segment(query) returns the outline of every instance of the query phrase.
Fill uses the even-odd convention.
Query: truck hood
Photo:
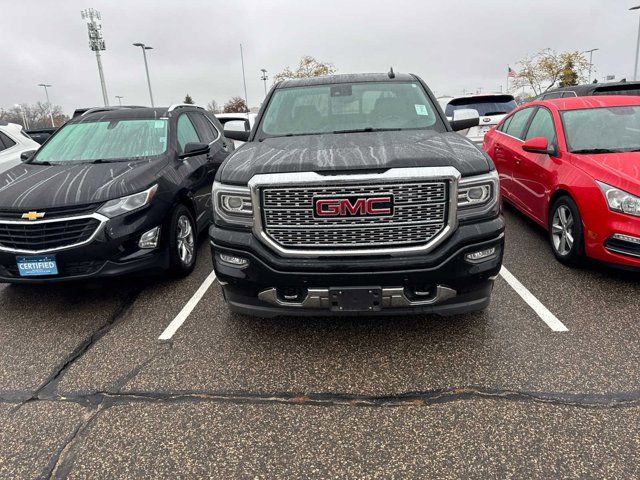
[[[155,159],[126,162],[127,161],[101,164],[73,163],[67,164],[46,165],[23,163],[0,174],[0,209],[12,209],[32,210],[98,203],[142,191],[153,183],[167,162]]]
[[[468,140],[454,132],[440,133],[426,130],[374,132],[339,134],[330,134],[271,138],[258,142],[246,143],[232,154],[224,163],[217,176],[218,181],[231,184],[246,185],[253,176],[259,174],[316,171],[364,170],[432,166],[453,166],[464,176],[489,172],[494,167],[488,157]]]

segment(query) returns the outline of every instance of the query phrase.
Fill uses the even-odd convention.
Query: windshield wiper
[[[331,132],[335,134],[352,133],[372,132],[395,131],[400,131],[403,129],[399,128],[382,128],[364,127],[366,128],[356,129],[338,130]]]
[[[592,148],[590,149],[586,149],[572,150],[571,153],[582,154],[589,154],[610,153],[619,153],[624,151],[625,150],[616,149],[596,148]]]

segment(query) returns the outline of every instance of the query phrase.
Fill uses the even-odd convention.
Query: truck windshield
[[[590,154],[631,151],[640,151],[640,106],[618,106],[562,111],[562,117],[568,150],[574,153],[581,153]]]
[[[167,120],[145,119],[127,119],[125,120],[105,120],[70,124],[65,126],[39,150],[31,163],[86,162],[128,160],[143,157],[156,156],[165,152],[167,148]]]
[[[437,115],[432,103],[419,82],[366,82],[362,83],[342,83],[330,85],[285,88],[276,90],[267,106],[258,136],[263,138],[279,136],[395,130],[430,129],[445,131],[445,127]]]

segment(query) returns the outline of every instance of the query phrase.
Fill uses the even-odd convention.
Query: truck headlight
[[[248,187],[235,186],[222,184],[218,182],[214,182],[212,195],[214,200],[214,213],[228,223],[249,226],[253,225],[253,208],[250,190]]]
[[[129,213],[147,206],[152,200],[157,190],[158,186],[157,184],[144,191],[131,195],[108,201],[96,212],[111,218],[124,214]]]
[[[620,189],[599,181],[596,182],[603,193],[610,210],[635,216],[640,216],[640,198]]]
[[[458,219],[464,219],[486,213],[497,204],[499,192],[499,185],[498,174],[495,170],[489,173],[470,177],[461,178],[458,187]]]

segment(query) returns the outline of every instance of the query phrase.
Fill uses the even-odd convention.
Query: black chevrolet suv
[[[198,234],[211,224],[211,187],[216,171],[233,146],[223,135],[221,124],[204,109],[190,105],[176,105],[168,108],[110,107],[89,109],[55,132],[37,152],[23,152],[23,163],[0,175],[0,282],[44,282],[112,276],[142,270],[169,270],[177,276],[187,275],[194,268],[197,253],[196,242]]]
[[[449,123],[425,83],[415,75],[390,73],[342,75],[283,81],[272,87],[251,132],[228,132],[228,137],[248,142],[231,154],[217,174],[214,186],[214,222],[210,230],[214,267],[228,304],[232,311],[259,316],[292,315],[333,315],[434,313],[448,315],[484,309],[489,303],[494,280],[502,265],[504,224],[499,197],[498,176],[491,159],[466,138],[454,132],[479,124],[477,111],[457,110]]]

